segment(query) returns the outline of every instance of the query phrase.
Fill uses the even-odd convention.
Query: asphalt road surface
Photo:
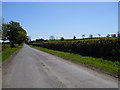
[[[2,87],[5,88],[118,88],[118,81],[110,77],[105,75],[81,66],[60,58],[44,52],[31,48],[28,45],[24,45],[22,49],[19,52],[13,59],[12,61],[6,69],[3,69],[3,79],[2,83],[3,83]]]

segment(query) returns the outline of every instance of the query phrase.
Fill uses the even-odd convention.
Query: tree
[[[77,39],[75,38],[77,37],[73,36],[73,40]]]
[[[61,37],[61,41],[65,40],[64,39],[64,37]]]
[[[116,34],[111,34],[111,37],[116,37]]]
[[[0,41],[2,38],[2,30],[1,19],[0,22]]]
[[[16,41],[17,45],[18,43],[19,45],[27,40],[27,38],[26,34],[27,34],[25,30],[24,29],[20,29],[22,30],[18,31],[18,37],[15,38],[17,39]]]
[[[82,35],[83,40],[85,36],[86,35]]]
[[[7,32],[8,30],[8,26],[7,28],[8,24],[2,24],[2,31],[1,29],[2,38],[3,42],[7,40],[8,40]]]
[[[39,43],[40,42],[45,42],[45,40],[41,38],[42,39],[36,39],[35,41]]]
[[[89,38],[93,38],[93,37],[92,33],[90,36],[89,34]]]
[[[50,36],[49,40],[55,40],[55,37],[54,36]]]
[[[102,35],[98,34],[99,38],[100,38],[100,36]]]
[[[110,37],[110,33],[109,35],[108,33],[106,37]]]
[[[22,43],[26,40],[27,36],[27,32],[21,27],[19,22],[10,21],[8,24],[2,24],[2,31],[3,35],[2,40],[9,40],[10,42],[10,46],[11,48],[16,46],[14,44],[16,43],[20,45]]]
[[[29,36],[28,35],[26,39],[26,43],[27,43],[31,42],[31,37]]]
[[[117,35],[118,33],[118,37],[120,37],[120,31],[118,31]]]

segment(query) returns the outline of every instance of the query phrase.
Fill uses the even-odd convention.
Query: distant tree
[[[63,41],[64,40],[64,36],[63,38],[62,36],[60,40]]]
[[[35,40],[31,41],[28,43],[32,43],[32,44],[36,42],[34,41]]]
[[[109,35],[108,33],[106,37],[110,37],[110,33]]]
[[[39,42],[45,42],[45,40],[41,38],[42,39],[37,39],[34,41]]]
[[[89,38],[93,38],[93,35],[91,34],[90,33]]]
[[[54,36],[50,36],[49,40],[55,40],[55,37]]]
[[[85,36],[86,35],[82,35],[83,40]]]
[[[111,34],[111,37],[116,37],[116,34]]]
[[[117,32],[118,35],[116,36],[120,37],[120,31]]]
[[[77,37],[73,36],[73,40],[77,39],[75,38]]]
[[[98,35],[99,39],[101,35],[99,33]]]

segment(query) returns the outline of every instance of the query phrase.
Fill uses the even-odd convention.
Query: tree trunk
[[[16,47],[15,46],[13,42],[10,42],[10,47],[12,48]]]

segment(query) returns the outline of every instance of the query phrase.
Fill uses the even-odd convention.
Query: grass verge
[[[14,48],[8,48],[1,52],[0,53],[0,62],[3,62],[4,61],[12,55],[13,53],[23,47],[21,46],[17,46]]]
[[[118,78],[119,62],[117,61],[115,62],[107,60],[100,58],[87,57],[75,54],[65,52],[57,51],[53,50],[40,47],[38,47],[30,45],[30,47],[35,48],[39,50],[42,50],[43,51],[57,56],[71,61],[76,63],[80,63],[88,67],[93,68],[97,70],[101,71],[107,74],[111,75],[115,77],[117,76]]]

